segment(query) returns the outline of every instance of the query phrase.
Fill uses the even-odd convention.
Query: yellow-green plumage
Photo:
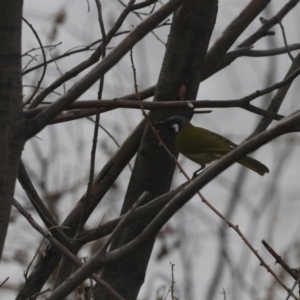
[[[175,137],[175,146],[179,152],[191,160],[199,164],[203,169],[207,163],[208,164],[220,158],[225,155],[237,146],[237,145],[222,136],[200,127],[195,127],[182,117],[174,116],[160,123],[174,128],[175,130],[174,123],[179,129]],[[262,176],[270,171],[267,167],[258,161],[250,157],[247,156],[237,162],[247,168],[248,168]]]

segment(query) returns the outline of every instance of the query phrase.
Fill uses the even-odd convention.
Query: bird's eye
[[[176,124],[172,124],[171,126],[174,130],[176,134],[179,130],[179,125],[175,123]]]

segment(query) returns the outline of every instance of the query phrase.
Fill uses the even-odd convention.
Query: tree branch
[[[294,127],[299,125],[300,119],[300,112],[286,118],[273,128],[260,134],[240,145],[222,158],[210,167],[205,170],[172,199],[168,205],[164,208],[159,213],[143,231],[140,235],[130,242],[123,246],[104,255],[99,252],[95,254],[93,258],[82,267],[69,277],[69,281],[64,283],[54,291],[46,300],[52,300],[64,297],[73,290],[93,272],[101,267],[115,263],[135,251],[151,238],[156,235],[165,223],[186,203],[201,189],[208,183],[232,164],[251,152],[252,152],[275,138],[292,131]]]
[[[64,95],[51,105],[44,111],[36,117],[26,123],[29,136],[33,136],[41,130],[64,109],[78,98],[82,94],[112,67],[142,38],[157,25],[161,22],[177,8],[182,2],[182,0],[171,0],[139,25],[111,52],[91,71],[75,85]]]
[[[283,19],[299,2],[299,0],[291,0],[286,4],[285,4],[279,12],[274,16],[270,19],[263,23],[261,27],[253,34],[245,40],[240,44],[239,44],[238,48],[243,48],[252,46],[252,45],[262,37],[264,37],[269,30],[270,29],[275,25],[278,24],[278,21]]]
[[[38,224],[32,217],[22,206],[18,201],[14,199],[13,204],[18,211],[25,217],[32,226],[34,228],[47,239],[62,253],[74,262],[76,265],[80,267],[84,265],[78,257],[77,257],[69,250],[59,242],[40,226]],[[93,279],[99,284],[108,290],[110,294],[120,300],[126,300],[116,292],[109,284],[105,282],[95,274],[91,274],[91,278]]]
[[[220,108],[231,107],[238,107],[266,116],[266,117],[279,120],[282,116],[258,108],[254,108],[254,106],[249,106],[249,103],[257,98],[272,92],[289,84],[300,74],[300,67],[296,68],[294,67],[299,65],[295,64],[291,72],[288,73],[285,79],[266,88],[250,94],[239,99],[227,100],[194,100],[172,101],[143,102],[143,108],[151,110],[177,108],[192,108],[190,107],[199,108],[212,108],[216,107]],[[67,109],[90,108],[131,108],[140,109],[141,104],[137,101],[131,100],[88,100],[84,101],[78,101],[68,106]],[[24,113],[27,117],[35,114],[39,114],[48,109],[50,107],[48,106],[38,108]]]

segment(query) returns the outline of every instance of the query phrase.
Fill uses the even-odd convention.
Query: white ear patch
[[[174,124],[171,126],[174,130],[176,134],[179,130],[179,125],[175,123],[176,124]]]

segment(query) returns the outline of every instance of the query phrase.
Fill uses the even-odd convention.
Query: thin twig
[[[99,127],[111,138],[118,148],[120,147],[120,145],[116,139],[105,127],[100,124],[99,123]],[[88,117],[86,118],[95,124],[95,122],[92,118]]]
[[[274,96],[270,102],[267,109],[269,112],[276,113],[278,112],[291,86],[291,83],[288,84],[278,89]],[[264,117],[261,120],[254,131],[253,131],[252,135],[254,135],[263,131],[266,130],[271,123],[272,119]],[[291,65],[284,78],[288,78],[291,75],[298,69],[300,68],[300,54],[299,52],[294,61]]]
[[[82,78],[64,95],[58,99],[44,111],[31,120],[27,120],[27,133],[29,138],[35,135],[41,130],[66,108],[80,96],[119,61],[132,47],[168,16],[181,5],[183,0],[171,0],[140,24],[112,51],[106,56],[106,58],[90,71],[86,76]],[[41,99],[40,99],[34,102],[39,105]],[[50,91],[45,89],[46,93]]]
[[[23,57],[34,51],[36,51],[42,48],[39,47],[37,48],[33,48],[30,50],[29,50],[21,55],[21,57]],[[55,48],[63,43],[61,42],[59,42],[59,43],[51,45],[43,46],[44,49],[49,48]]]
[[[190,181],[189,177],[180,164],[177,160],[175,156],[173,155],[165,144],[160,137],[149,118],[144,109],[143,104],[139,96],[137,81],[136,74],[136,70],[134,65],[132,48],[130,54],[131,61],[133,70],[134,84],[135,89],[136,93],[136,96],[144,117],[145,117],[146,121],[154,135],[157,139],[159,143],[159,145],[163,148],[185,176]],[[179,103],[182,101],[175,101]]]
[[[160,42],[165,46],[167,44],[161,39],[160,39],[158,35],[152,30],[151,29],[151,34]],[[145,21],[144,20],[140,15],[140,14],[134,11],[134,9],[132,9],[133,14],[137,16],[141,21]],[[118,0],[118,1],[123,7],[127,7],[126,6],[122,0]],[[152,3],[152,1],[149,1],[149,5],[153,4]],[[140,3],[136,4],[137,5]],[[133,6],[134,8],[134,5]]]
[[[22,70],[22,72],[27,69],[27,68],[34,60],[37,61],[37,59],[38,55],[33,56],[27,55],[31,57],[31,58],[27,63]]]
[[[34,99],[29,108],[33,108],[38,106],[47,96],[51,92],[65,82],[74,77],[89,67],[97,62],[100,58],[102,53],[103,46],[103,39],[102,42],[95,51],[87,60],[82,62],[64,74],[64,75],[57,79],[48,87],[43,91]],[[106,37],[106,44],[108,44],[114,36],[123,23],[126,18],[130,12],[134,1],[130,0],[127,6],[121,14],[113,27],[109,32]]]
[[[296,280],[298,280],[300,276],[291,268],[288,265],[282,258],[281,256],[277,254],[275,250],[264,240],[262,240],[262,243],[265,247],[275,259],[275,264],[279,264],[283,267],[286,272]]]
[[[17,177],[20,184],[23,189],[28,197],[31,203],[42,220],[47,227],[57,226],[58,225],[55,219],[49,212],[47,208],[37,192],[27,172],[23,162],[21,159],[19,166],[18,173]]]
[[[87,11],[89,14],[90,10],[90,5],[89,0],[86,0],[87,4]]]
[[[43,58],[43,71],[39,81],[38,82],[37,87],[34,91],[33,93],[29,98],[24,104],[24,106],[30,102],[33,98],[37,92],[44,78],[46,71],[47,68],[46,57],[45,53],[44,48],[40,39],[36,31],[32,25],[23,17],[22,18],[22,19],[30,28],[34,34],[37,39],[38,43],[39,43]]]
[[[32,226],[34,228],[52,243],[59,251],[65,255],[70,259],[77,265],[81,267],[83,266],[83,264],[79,258],[78,258],[69,250],[60,243],[52,236],[40,226],[38,224],[16,199],[13,199],[13,205],[28,221]],[[117,293],[111,286],[100,278],[95,274],[92,274],[90,277],[92,278],[98,283],[108,290],[109,293],[115,297],[120,300],[124,300],[124,298]]]
[[[63,74],[64,73],[60,70],[57,60],[54,60],[54,65],[55,63],[56,68],[58,71],[61,77]],[[65,94],[66,92],[66,85],[67,84],[63,83],[63,88]],[[51,50],[53,49],[50,49],[50,57],[54,58],[53,57]]]
[[[68,50],[64,53],[52,59],[47,60],[47,64],[53,63],[56,59],[57,60],[79,53],[86,51],[94,51],[98,49],[93,48],[91,48],[97,44],[102,42],[102,39],[99,39],[85,46],[80,46],[74,47]],[[27,70],[21,73],[24,75],[33,71],[43,66],[43,64],[39,64]],[[164,26],[171,26],[170,20],[168,20],[164,22],[155,27],[154,30]],[[131,32],[131,30],[124,30],[126,31],[122,31],[115,33],[113,37],[116,37],[122,35],[127,34]],[[77,49],[75,50],[71,50],[73,49]],[[108,47],[105,48],[109,49]],[[79,49],[76,48],[81,48]]]
[[[36,299],[37,296],[42,295],[48,292],[51,292],[51,289],[49,288],[41,292],[38,292],[31,296],[31,298],[27,298],[24,300],[29,300]]]
[[[294,43],[296,44],[286,45],[287,46],[272,49],[262,50],[253,50],[252,47],[240,48],[238,48],[227,53],[224,58],[222,62],[223,65],[227,62],[225,61],[231,61],[231,62],[237,58],[245,56],[246,57],[268,57],[285,54],[290,51],[300,50],[300,44],[298,43]]]
[[[113,141],[117,146],[119,149],[120,147],[120,145],[113,135],[103,126],[100,123],[99,126]],[[92,119],[93,118],[88,117],[87,118],[87,119],[94,123],[96,122]],[[132,170],[132,167],[130,163],[128,163],[128,166],[132,173],[133,168]]]
[[[98,13],[98,17],[100,28],[101,33],[102,37],[102,59],[104,59],[106,55],[106,34],[103,19],[102,11],[102,7],[100,1],[101,0],[95,0],[97,7]],[[104,74],[100,79],[100,81],[98,93],[98,99],[101,99],[102,97],[103,88],[104,84]],[[97,125],[98,126],[99,122]]]
[[[62,243],[66,246],[70,246],[69,239],[59,227],[56,221],[51,214],[40,197],[33,184],[30,178],[21,159],[19,166],[18,175],[18,179],[21,185],[28,197],[31,203],[42,220],[48,229],[56,227],[58,230],[54,230],[52,234]]]
[[[105,242],[101,249],[100,248],[100,252],[104,254],[107,250],[113,239],[115,239],[118,234],[127,220],[127,219],[131,217],[131,216],[135,211],[145,200],[148,196],[149,194],[150,193],[146,191],[142,193],[142,194],[134,204],[128,212],[124,215],[123,215],[121,220],[117,225],[110,236],[109,237]]]
[[[0,289],[9,279],[9,277],[7,277],[0,285]]]
[[[262,24],[262,26],[254,33],[240,44],[237,46],[240,48],[250,47],[251,46],[261,38],[265,36],[268,32],[274,25],[278,24],[278,20],[282,20],[299,2],[299,0],[290,0],[279,10],[277,14]]]
[[[27,288],[28,293],[29,297],[30,300],[32,300],[31,290],[30,285],[28,279],[27,273],[29,269],[29,267],[33,261],[34,260],[32,260],[26,271],[23,271],[23,275],[25,279],[25,285]],[[35,259],[35,254],[34,257]]]
[[[34,85],[24,84],[23,83],[22,87],[27,87],[36,88],[38,87]],[[61,96],[62,94],[56,91],[54,91],[50,92],[56,95]],[[45,89],[45,87],[41,87],[41,86],[37,89]],[[47,104],[46,102],[43,103]],[[49,104],[51,104],[51,103],[47,103]]]
[[[278,22],[280,26],[282,33],[284,42],[288,55],[292,61],[293,62],[294,62],[294,58],[288,48],[287,38],[286,35],[284,27],[281,20],[278,20]]]
[[[292,288],[291,289],[288,293],[288,295],[286,299],[287,300],[292,296],[293,296],[293,292],[297,285],[299,285],[300,281],[300,277],[299,276],[298,280],[295,281]]]
[[[80,220],[78,226],[78,232],[82,229],[83,225],[83,222],[82,222],[84,214],[85,214],[86,206],[89,200],[93,183],[94,177],[95,164],[98,135],[100,119],[100,111],[101,110],[97,109],[96,119],[95,121],[93,139],[92,147],[91,152],[91,156],[90,171],[89,178],[86,195],[84,204]],[[100,30],[102,35],[102,59],[104,59],[106,54],[106,35],[104,25],[100,0],[95,0],[98,12],[98,18],[100,26]],[[98,100],[102,99],[102,95],[104,84],[104,73],[100,78],[99,88],[98,93]]]
[[[287,292],[291,292],[290,291],[289,287],[285,285],[285,284],[282,280],[271,268],[261,256],[259,255],[258,250],[256,250],[240,230],[238,225],[235,225],[231,222],[221,213],[211,204],[203,197],[202,200],[204,204],[205,204],[218,216],[231,228],[239,235],[242,240],[256,257],[260,262],[261,266],[263,266],[276,280]],[[294,294],[294,299],[298,299]]]
[[[171,283],[170,290],[171,296],[171,300],[178,300],[175,296],[174,294],[175,288],[174,271],[174,268],[175,264],[172,264],[170,261],[171,269]]]
[[[176,194],[180,192],[182,188],[186,185],[186,183],[173,190],[152,200],[148,203],[136,209],[131,215],[126,218],[126,224],[130,224],[130,223],[148,216],[151,215],[155,216]],[[117,224],[123,219],[123,215],[119,217],[111,220],[102,225],[95,228],[86,230],[80,233],[77,239],[81,245],[87,244],[87,243],[98,239],[106,236],[112,233]]]

